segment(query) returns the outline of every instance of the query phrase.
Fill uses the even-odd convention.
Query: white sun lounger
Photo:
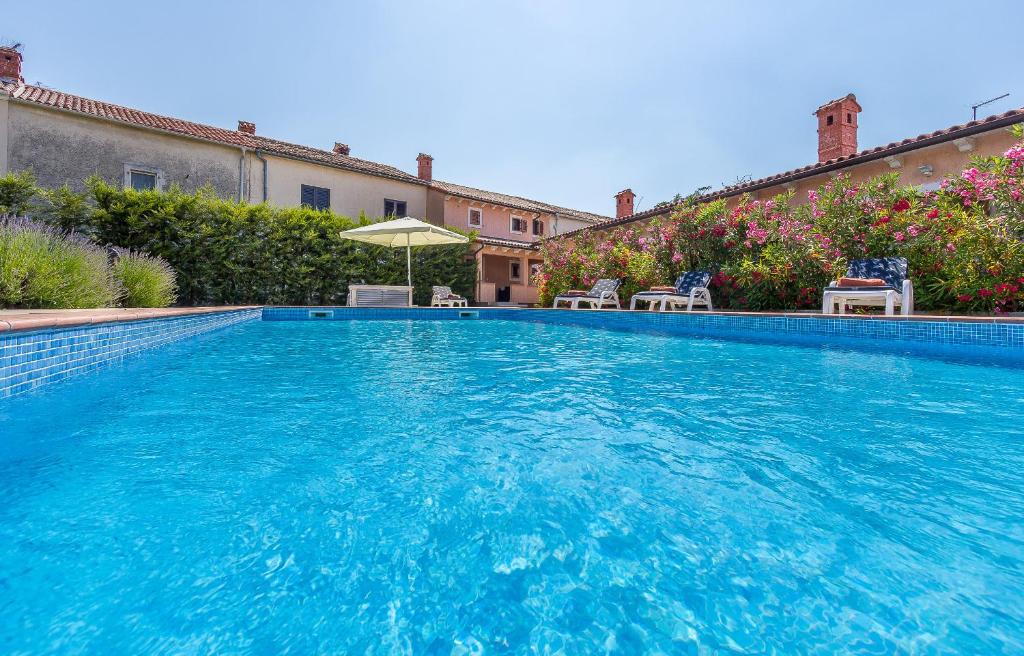
[[[630,309],[635,311],[638,303],[647,303],[650,310],[660,309],[662,311],[680,309],[685,306],[686,311],[692,311],[694,306],[704,306],[708,311],[712,311],[713,307],[710,292],[707,286],[711,279],[711,273],[704,271],[692,271],[681,274],[674,283],[675,292],[647,291],[639,292],[631,298]]]
[[[557,308],[561,302],[569,303],[570,309],[578,309],[581,301],[587,303],[591,309],[600,309],[607,305],[617,309],[621,308],[617,291],[621,284],[621,280],[613,279],[599,279],[586,295],[560,295],[555,298],[552,307]]]

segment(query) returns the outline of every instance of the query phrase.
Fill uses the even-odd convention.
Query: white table
[[[411,307],[413,303],[413,287],[397,285],[374,285],[352,284],[349,289],[347,305],[351,307]]]

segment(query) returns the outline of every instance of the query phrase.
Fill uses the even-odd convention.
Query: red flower
[[[973,296],[970,294],[962,294],[957,297],[960,302],[969,302],[973,300]]]
[[[986,288],[985,289],[981,289],[977,292],[979,296],[984,297],[989,297],[993,295],[992,291]]]
[[[937,209],[932,209],[931,211],[927,213],[927,218],[931,219],[935,219],[938,218],[939,213]]]
[[[892,207],[893,212],[902,212],[906,211],[910,209],[910,203],[905,199],[899,199]]]

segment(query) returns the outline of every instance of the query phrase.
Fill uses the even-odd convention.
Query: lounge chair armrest
[[[904,296],[908,296],[912,297],[913,293],[913,284],[911,280],[907,279],[903,281],[902,288],[902,293]]]

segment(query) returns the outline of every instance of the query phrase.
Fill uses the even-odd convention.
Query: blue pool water
[[[495,320],[455,322],[406,321],[249,322],[139,356],[128,363],[0,403],[0,653],[560,653],[996,654],[1024,652],[1024,371],[885,354],[680,338]]]

